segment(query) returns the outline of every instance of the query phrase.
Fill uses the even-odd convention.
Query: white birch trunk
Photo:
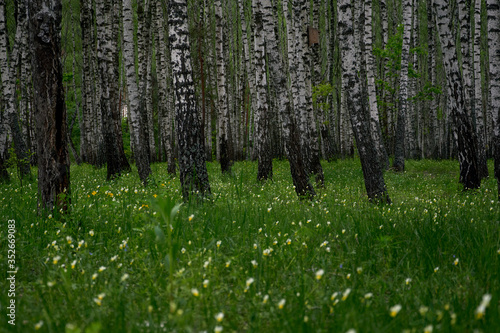
[[[131,0],[123,0],[123,62],[126,72],[129,104],[128,107],[130,111],[131,141],[133,141],[133,151],[141,180],[145,185],[151,173],[146,142],[143,133],[144,129],[141,125],[141,112],[140,108],[145,106],[141,105],[139,91],[136,77],[134,48],[133,31],[134,31],[132,7]]]

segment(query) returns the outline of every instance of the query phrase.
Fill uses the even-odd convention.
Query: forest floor
[[[167,175],[165,164],[153,164],[154,183],[146,188],[142,186],[135,171],[112,182],[105,181],[105,169],[95,169],[87,165],[71,167],[71,214],[64,216],[55,213],[44,218],[36,215],[37,185],[35,180],[19,183],[14,174],[12,183],[0,185],[0,268],[2,272],[0,331],[89,333],[102,332],[346,332],[353,328],[356,332],[497,332],[500,325],[500,210],[496,197],[496,179],[484,180],[480,190],[464,192],[458,181],[458,161],[407,161],[404,175],[388,171],[385,177],[393,204],[377,206],[367,201],[359,160],[346,160],[323,164],[326,182],[313,201],[299,201],[294,191],[287,161],[274,161],[274,180],[262,184],[256,180],[256,162],[242,162],[234,164],[232,175],[221,175],[219,164],[209,162],[208,167],[213,196],[204,202],[193,200],[178,207],[181,200],[179,178]],[[16,326],[9,325],[5,305],[10,303],[8,273],[8,220],[15,220],[15,257],[17,269],[15,276]]]

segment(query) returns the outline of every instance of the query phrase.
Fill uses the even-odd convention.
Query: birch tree
[[[500,202],[500,124],[499,120],[500,104],[500,0],[487,0],[488,34],[489,60],[489,76],[490,80],[489,85],[489,90],[490,94],[488,106],[492,115],[493,129],[493,146],[495,165],[494,173],[498,184],[498,198]]]
[[[389,159],[382,136],[379,117],[379,111],[376,93],[375,74],[376,69],[375,64],[375,59],[372,48],[373,46],[372,10],[373,1],[365,1],[365,16],[364,39],[366,51],[365,55],[367,67],[367,87],[370,118],[371,130],[372,136],[376,146],[378,158],[382,166],[385,168],[389,168]]]
[[[172,86],[171,67],[170,54],[168,46],[168,39],[165,37],[166,29],[164,17],[164,13],[161,2],[156,2],[156,47],[156,56],[158,76],[158,92],[159,96],[158,111],[160,137],[166,157],[167,165],[167,172],[174,175],[176,172],[176,166],[175,157],[173,149],[173,118],[174,106]]]
[[[266,180],[272,178],[273,174],[272,163],[272,155],[270,137],[270,110],[269,106],[268,85],[266,70],[265,53],[265,41],[262,8],[262,3],[258,0],[252,0],[252,9],[255,27],[254,32],[254,56],[256,89],[255,106],[255,128],[256,144],[258,163],[258,173],[257,178],[260,180]]]
[[[22,135],[16,103],[16,77],[15,68],[17,67],[19,44],[20,44],[24,28],[27,18],[25,10],[21,10],[18,14],[16,32],[14,44],[10,54],[10,60],[8,54],[7,30],[5,18],[5,0],[0,0],[0,67],[2,87],[2,93],[6,110],[4,116],[10,128],[10,132],[14,145],[15,154],[17,155],[18,167],[21,177],[24,177],[30,174],[30,167],[29,162],[28,149]]]
[[[146,139],[144,133],[145,129],[141,120],[141,116],[144,112],[144,103],[141,103],[135,69],[135,62],[133,32],[134,30],[132,8],[131,0],[123,0],[123,61],[126,72],[130,115],[129,119],[131,127],[131,141],[133,141],[133,146],[135,159],[141,181],[146,184],[151,172]]]
[[[38,166],[38,180],[39,208],[49,210],[56,209],[68,210],[70,189],[70,166],[67,148],[67,132],[66,109],[64,98],[63,71],[60,57],[61,53],[61,38],[60,34],[62,13],[62,4],[60,0],[33,0],[29,2],[30,41],[33,48],[33,68],[34,108],[36,127]]]
[[[218,122],[218,138],[219,145],[218,149],[220,158],[221,170],[224,173],[229,173],[231,169],[231,137],[228,98],[228,92],[226,78],[227,49],[228,47],[227,38],[231,38],[227,34],[227,24],[225,16],[223,13],[223,5],[222,0],[216,0],[215,3],[216,25],[216,42],[217,74]]]
[[[358,65],[357,64],[355,46],[354,42],[352,9],[350,0],[337,0],[340,35],[340,41],[342,64],[342,92],[345,96],[347,104],[349,108],[351,117],[351,122],[359,153],[368,196],[371,201],[391,203],[384,181],[382,169],[378,161],[375,146],[370,133],[370,122],[365,105],[362,101],[360,81],[357,72]]]
[[[300,142],[300,137],[295,118],[292,111],[292,106],[287,78],[287,72],[284,60],[279,47],[279,43],[277,21],[273,14],[273,6],[270,0],[262,0],[260,8],[264,27],[267,56],[269,63],[269,69],[273,87],[275,89],[278,102],[278,106],[283,122],[285,146],[286,153],[289,161],[293,183],[298,196],[312,198],[315,194],[313,187],[310,183],[303,163]]]
[[[410,44],[411,31],[412,13],[412,0],[403,0],[403,38],[401,64],[400,86],[399,95],[399,107],[397,121],[397,128],[396,132],[394,157],[393,168],[397,171],[404,171],[405,163],[404,161],[405,157],[405,144],[406,128],[405,128],[408,109],[408,74],[409,66]]]
[[[472,82],[473,98],[473,110],[472,114],[475,118],[476,124],[476,131],[478,146],[478,163],[479,173],[481,178],[487,178],[489,174],[487,163],[486,148],[485,150],[486,143],[485,120],[483,108],[482,97],[481,52],[481,6],[482,0],[474,0],[474,25],[473,70],[474,78]]]
[[[448,88],[451,94],[449,100],[449,111],[454,125],[453,134],[457,149],[460,166],[460,176],[459,180],[463,184],[465,189],[474,189],[480,187],[480,180],[477,165],[477,153],[474,138],[474,134],[471,122],[467,112],[467,106],[465,102],[465,94],[463,86],[463,79],[459,69],[455,39],[452,35],[452,25],[451,10],[449,2],[444,0],[434,0],[434,9],[442,50]]]
[[[193,194],[205,196],[210,194],[210,186],[205,161],[205,152],[195,92],[191,62],[187,10],[187,0],[169,0],[168,15],[173,83],[175,94],[175,116],[177,139],[179,151],[179,166],[182,195],[186,201]]]

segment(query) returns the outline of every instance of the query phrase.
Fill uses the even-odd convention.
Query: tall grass
[[[313,202],[297,200],[286,162],[274,161],[274,180],[264,183],[256,181],[256,162],[235,163],[232,175],[221,175],[217,163],[208,165],[213,196],[204,202],[194,201],[182,204],[178,178],[169,176],[163,163],[154,165],[155,183],[145,189],[134,172],[112,182],[105,182],[105,170],[97,170],[89,166],[71,167],[72,205],[70,216],[62,216],[56,212],[46,218],[37,216],[37,182],[0,185],[0,216],[2,220],[15,219],[17,228],[17,319],[15,327],[8,325],[6,315],[0,316],[0,331],[30,332],[37,330],[41,332],[233,332],[345,332],[351,329],[361,332],[444,332],[497,331],[500,326],[499,302],[500,288],[500,218],[494,179],[485,180],[480,190],[464,193],[458,183],[458,163],[451,161],[408,161],[405,174],[386,173],[386,181],[393,204],[384,206],[371,205],[366,199],[360,164],[355,159],[324,164],[326,183]],[[0,229],[0,269],[7,272],[7,227]],[[492,295],[489,307],[479,308],[484,294]],[[2,306],[8,303],[7,292],[0,293]]]

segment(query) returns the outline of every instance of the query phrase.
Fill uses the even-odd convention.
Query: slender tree
[[[260,8],[262,15],[265,37],[266,48],[272,85],[275,90],[278,101],[278,106],[283,122],[285,144],[285,148],[290,164],[292,178],[296,193],[300,197],[305,197],[312,198],[315,194],[313,187],[310,183],[303,163],[300,142],[300,138],[295,118],[292,111],[292,106],[287,79],[287,72],[284,60],[279,48],[278,30],[277,21],[273,14],[275,7],[271,4],[271,0],[262,0]]]
[[[19,46],[21,43],[21,39],[27,23],[27,19],[26,10],[24,10],[24,4],[20,5],[21,9],[18,14],[15,40],[13,48],[10,55],[10,60],[8,57],[7,28],[5,18],[5,0],[0,0],[0,68],[4,102],[6,109],[5,117],[10,127],[10,130],[14,144],[14,149],[17,156],[19,172],[22,178],[30,174],[30,169],[28,149],[22,135],[16,104],[16,78],[15,69],[17,66]]]
[[[476,146],[474,140],[475,137],[467,110],[468,107],[465,102],[465,94],[463,86],[463,79],[459,69],[455,39],[452,35],[452,25],[451,10],[449,2],[444,0],[434,0],[434,10],[442,49],[448,88],[450,93],[449,104],[450,114],[454,125],[453,134],[458,152],[458,157],[460,165],[460,181],[464,186],[465,189],[472,189],[479,188],[480,184],[477,163],[477,155]]]
[[[362,102],[361,89],[359,78],[357,74],[357,66],[355,46],[354,42],[352,9],[350,0],[338,0],[337,4],[338,8],[340,35],[340,41],[342,64],[342,92],[345,96],[347,104],[349,108],[351,117],[351,122],[359,153],[368,196],[371,201],[391,203],[385,184],[383,176],[383,171],[379,162],[378,162],[376,149],[370,133],[370,121],[367,110],[365,108],[366,104]]]
[[[144,132],[144,124],[141,120],[141,116],[144,112],[144,103],[141,103],[136,75],[135,62],[133,32],[134,26],[133,27],[132,5],[131,0],[123,0],[123,60],[126,71],[127,82],[129,103],[131,131],[131,141],[133,141],[133,146],[135,159],[141,181],[146,184],[151,172],[146,139]]]
[[[64,98],[63,73],[61,58],[61,37],[60,33],[62,13],[62,4],[60,0],[33,0],[29,2],[30,41],[33,48],[33,68],[34,108],[36,123],[36,132],[38,152],[38,182],[39,204],[40,208],[49,210],[56,209],[68,210],[70,189],[70,166],[67,148],[67,132],[66,109]]]
[[[170,0],[168,11],[171,57],[173,82],[175,93],[175,118],[179,157],[180,180],[184,199],[187,200],[191,194],[210,195],[210,186],[205,161],[204,139],[201,135],[201,126],[199,117],[191,64],[187,9],[187,0]]]
[[[223,15],[223,0],[216,0],[215,3],[216,25],[216,45],[217,71],[218,121],[218,132],[219,151],[221,170],[224,173],[229,173],[231,170],[231,162],[232,158],[231,149],[231,134],[228,100],[228,93],[226,75],[227,51],[228,45],[227,38],[231,38],[227,34],[227,24],[225,15]]]
[[[412,13],[412,0],[403,0],[403,26],[404,26],[402,51],[401,62],[400,90],[399,93],[399,106],[397,122],[393,168],[397,171],[404,171],[405,164],[404,160],[405,154],[406,119],[408,111],[408,74],[409,66],[410,44],[411,31]]]
[[[488,34],[489,60],[489,79],[490,77],[489,88],[490,95],[489,100],[489,107],[492,114],[493,130],[493,148],[495,164],[494,174],[497,179],[498,187],[498,198],[500,202],[500,124],[499,120],[500,104],[500,0],[487,0]]]
[[[376,68],[375,65],[375,59],[372,48],[373,44],[372,12],[373,1],[365,1],[365,19],[364,40],[366,51],[365,55],[367,66],[367,85],[370,116],[372,137],[375,142],[378,156],[380,162],[384,168],[389,168],[389,159],[382,136],[379,117],[379,111],[376,92],[375,75]]]
[[[475,118],[478,147],[478,166],[481,179],[489,177],[489,173],[487,164],[485,129],[485,120],[482,99],[482,86],[481,63],[481,6],[482,0],[474,0],[474,32],[473,55],[473,71],[474,77],[472,81],[473,98],[472,109],[473,110],[472,114]]]
[[[270,137],[270,114],[268,90],[268,84],[266,72],[265,51],[265,40],[261,1],[252,0],[252,10],[255,24],[254,37],[255,42],[254,53],[256,92],[255,121],[255,131],[258,161],[258,173],[257,178],[260,180],[266,180],[272,178],[273,174],[272,163],[272,155]]]

